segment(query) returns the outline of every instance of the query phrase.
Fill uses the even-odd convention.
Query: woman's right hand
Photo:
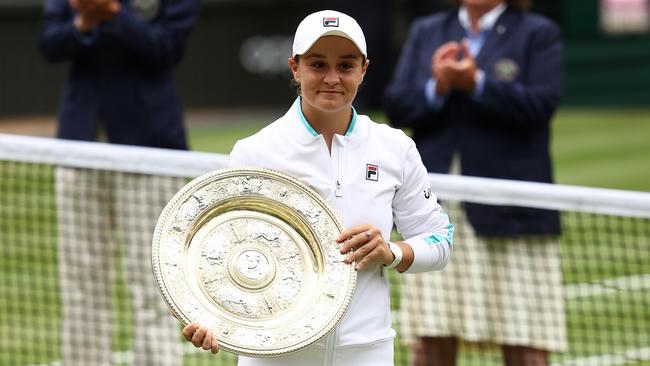
[[[206,350],[210,350],[214,354],[219,353],[219,348],[218,343],[216,337],[213,336],[213,332],[209,329],[205,327],[201,326],[197,322],[192,322],[183,328],[182,334],[183,332],[184,337],[187,341],[192,343],[196,348],[200,347]]]

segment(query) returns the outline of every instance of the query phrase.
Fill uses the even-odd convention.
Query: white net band
[[[180,177],[193,177],[228,166],[228,155],[220,154],[141,147],[90,142],[0,134],[0,160],[5,160],[72,167]],[[432,189],[440,199],[498,205],[508,205],[570,211],[588,212],[635,217],[650,217],[650,193],[517,181],[430,173]]]

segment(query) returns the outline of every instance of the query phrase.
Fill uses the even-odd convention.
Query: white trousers
[[[127,313],[132,312],[133,335],[131,364],[139,366],[175,366],[181,364],[182,348],[179,323],[171,315],[158,290],[151,270],[151,243],[156,221],[165,204],[184,183],[184,179],[61,167],[56,170],[56,194],[58,214],[58,266],[63,309],[62,330],[62,356],[64,366],[102,366],[111,365],[113,328],[131,323]],[[121,264],[129,291],[131,307],[117,311],[122,319],[113,320],[114,295],[113,290],[115,267]]]
[[[362,346],[336,347],[332,350],[327,350],[321,341],[303,350],[283,356],[278,357],[260,358],[239,357],[238,366],[394,366],[394,342],[393,338]]]

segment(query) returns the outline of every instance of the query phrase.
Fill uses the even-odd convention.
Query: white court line
[[[620,352],[612,354],[595,356],[575,359],[566,360],[557,363],[553,363],[552,366],[612,366],[623,365],[635,362],[650,361],[650,347],[646,347],[644,348],[630,349]]]
[[[650,274],[645,274],[643,275],[637,275],[608,279],[593,283],[581,283],[564,286],[565,299],[575,299],[585,297],[598,296],[612,294],[624,291],[637,291],[650,289]]]

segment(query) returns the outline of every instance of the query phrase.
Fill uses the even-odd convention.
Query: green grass
[[[650,109],[572,109],[566,108],[559,111],[554,120],[552,150],[555,161],[557,179],[558,183],[650,192]]]
[[[51,167],[0,162],[0,365],[23,366],[53,362],[60,359],[60,305],[56,261],[56,214]],[[565,108],[559,111],[554,122],[552,149],[558,183],[650,192],[650,109],[590,110]],[[589,283],[615,277],[649,273],[650,253],[650,232],[648,220],[612,219],[604,216],[568,214],[563,217],[565,232],[561,241],[564,280],[566,284]],[[648,346],[650,342],[650,317],[647,310],[650,303],[650,290],[640,291],[621,291],[612,295],[601,295],[568,300],[566,304],[570,351],[563,355],[554,355],[554,361],[612,353]],[[228,153],[236,140],[252,134],[271,121],[220,123],[193,127],[190,131],[190,143],[193,150]],[[126,352],[131,348],[133,332],[127,286],[123,276],[117,275],[113,289],[115,305],[113,350]],[[464,347],[458,365],[499,365],[501,360],[497,350]],[[216,358],[206,353],[192,353],[185,354],[184,365],[233,365],[234,356],[224,353]],[[389,277],[392,283],[393,309],[400,308],[398,276],[390,272]],[[404,361],[406,348],[399,344],[396,349],[398,360]],[[650,365],[650,361],[630,361],[626,365]],[[375,113],[373,119],[385,120],[381,114]],[[116,269],[120,274],[121,263],[117,260]]]
[[[236,141],[251,135],[263,128],[269,121],[264,122],[230,123],[219,123],[212,125],[204,125],[195,127],[190,129],[189,134],[190,146],[192,150],[221,153],[226,154],[230,152],[233,146]]]
[[[588,109],[564,108],[559,110],[554,119],[551,149],[554,160],[556,179],[558,183],[564,184],[650,192],[650,109]],[[251,135],[272,121],[273,117],[269,116],[269,120],[235,124],[217,123],[211,126],[204,125],[190,130],[190,144],[194,150],[211,152],[228,153],[236,140]],[[375,121],[385,122],[386,118],[381,113],[371,112],[371,116]]]

